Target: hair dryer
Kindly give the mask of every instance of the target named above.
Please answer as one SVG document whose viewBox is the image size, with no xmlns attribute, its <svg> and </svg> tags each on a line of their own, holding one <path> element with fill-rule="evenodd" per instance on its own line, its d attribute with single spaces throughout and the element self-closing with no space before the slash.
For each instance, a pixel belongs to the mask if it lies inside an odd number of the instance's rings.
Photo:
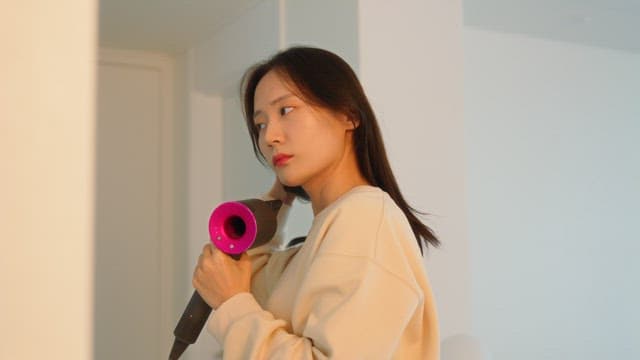
<svg viewBox="0 0 640 360">
<path fill-rule="evenodd" d="M 220 250 L 236 259 L 244 252 L 251 248 L 266 244 L 274 235 L 277 228 L 277 214 L 282 204 L 280 200 L 265 201 L 257 199 L 250 199 L 223 203 L 214 209 L 209 220 L 209 232 L 212 243 Z M 212 310 L 195 290 L 174 331 L 175 339 L 168 360 L 177 360 L 189 345 L 195 343 Z"/>
</svg>

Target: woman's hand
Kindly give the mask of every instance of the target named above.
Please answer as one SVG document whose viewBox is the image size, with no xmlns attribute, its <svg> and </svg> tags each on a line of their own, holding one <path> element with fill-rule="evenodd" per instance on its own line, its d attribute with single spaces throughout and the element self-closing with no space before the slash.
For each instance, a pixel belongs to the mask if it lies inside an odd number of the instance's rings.
<svg viewBox="0 0 640 360">
<path fill-rule="evenodd" d="M 236 294 L 250 291 L 251 275 L 251 264 L 247 254 L 243 253 L 240 259 L 236 261 L 228 255 L 216 248 L 209 242 L 203 249 L 194 272 L 192 282 L 193 285 L 205 302 L 210 305 L 213 309 L 217 309 L 224 302 Z"/>
<path fill-rule="evenodd" d="M 283 186 L 281 182 L 276 178 L 274 183 L 268 194 L 274 199 L 281 200 L 284 204 L 291 205 L 296 196 L 295 194 L 286 191 Z"/>
</svg>

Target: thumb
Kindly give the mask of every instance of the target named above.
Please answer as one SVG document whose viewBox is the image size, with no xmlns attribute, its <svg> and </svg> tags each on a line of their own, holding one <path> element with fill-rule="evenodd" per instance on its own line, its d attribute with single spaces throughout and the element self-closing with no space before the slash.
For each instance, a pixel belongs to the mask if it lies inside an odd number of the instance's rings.
<svg viewBox="0 0 640 360">
<path fill-rule="evenodd" d="M 250 260 L 250 258 L 246 251 L 243 253 L 242 253 L 240 257 L 237 261 L 238 265 L 242 267 L 250 266 L 251 265 Z"/>
</svg>

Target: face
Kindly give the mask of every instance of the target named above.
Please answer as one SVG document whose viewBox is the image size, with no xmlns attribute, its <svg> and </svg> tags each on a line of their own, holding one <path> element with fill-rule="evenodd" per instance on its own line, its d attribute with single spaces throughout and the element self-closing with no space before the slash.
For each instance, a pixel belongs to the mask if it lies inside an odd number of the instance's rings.
<svg viewBox="0 0 640 360">
<path fill-rule="evenodd" d="M 274 71 L 270 71 L 261 79 L 256 88 L 254 99 L 254 125 L 259 131 L 258 143 L 260 150 L 275 172 L 280 181 L 286 186 L 301 186 L 305 189 L 339 177 L 347 155 L 352 150 L 351 137 L 353 125 L 349 119 L 342 115 L 312 105 L 306 102 Z"/>
</svg>

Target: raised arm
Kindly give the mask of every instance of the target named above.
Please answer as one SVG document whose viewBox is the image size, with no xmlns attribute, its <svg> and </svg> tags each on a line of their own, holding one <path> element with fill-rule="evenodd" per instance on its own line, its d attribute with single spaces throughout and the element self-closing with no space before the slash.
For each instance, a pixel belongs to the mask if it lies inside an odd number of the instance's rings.
<svg viewBox="0 0 640 360">
<path fill-rule="evenodd" d="M 264 310 L 250 293 L 238 294 L 223 304 L 211 317 L 208 329 L 223 346 L 225 358 L 268 359 L 276 358 L 289 359 L 390 359 L 399 343 L 399 336 L 408 325 L 416 308 L 421 305 L 422 296 L 396 276 L 369 259 L 338 255 L 323 255 L 315 260 L 298 295 L 295 310 L 305 314 L 303 324 L 289 324 L 285 321 L 275 318 L 273 314 Z M 303 331 L 296 333 L 291 329 L 294 325 Z"/>
</svg>

